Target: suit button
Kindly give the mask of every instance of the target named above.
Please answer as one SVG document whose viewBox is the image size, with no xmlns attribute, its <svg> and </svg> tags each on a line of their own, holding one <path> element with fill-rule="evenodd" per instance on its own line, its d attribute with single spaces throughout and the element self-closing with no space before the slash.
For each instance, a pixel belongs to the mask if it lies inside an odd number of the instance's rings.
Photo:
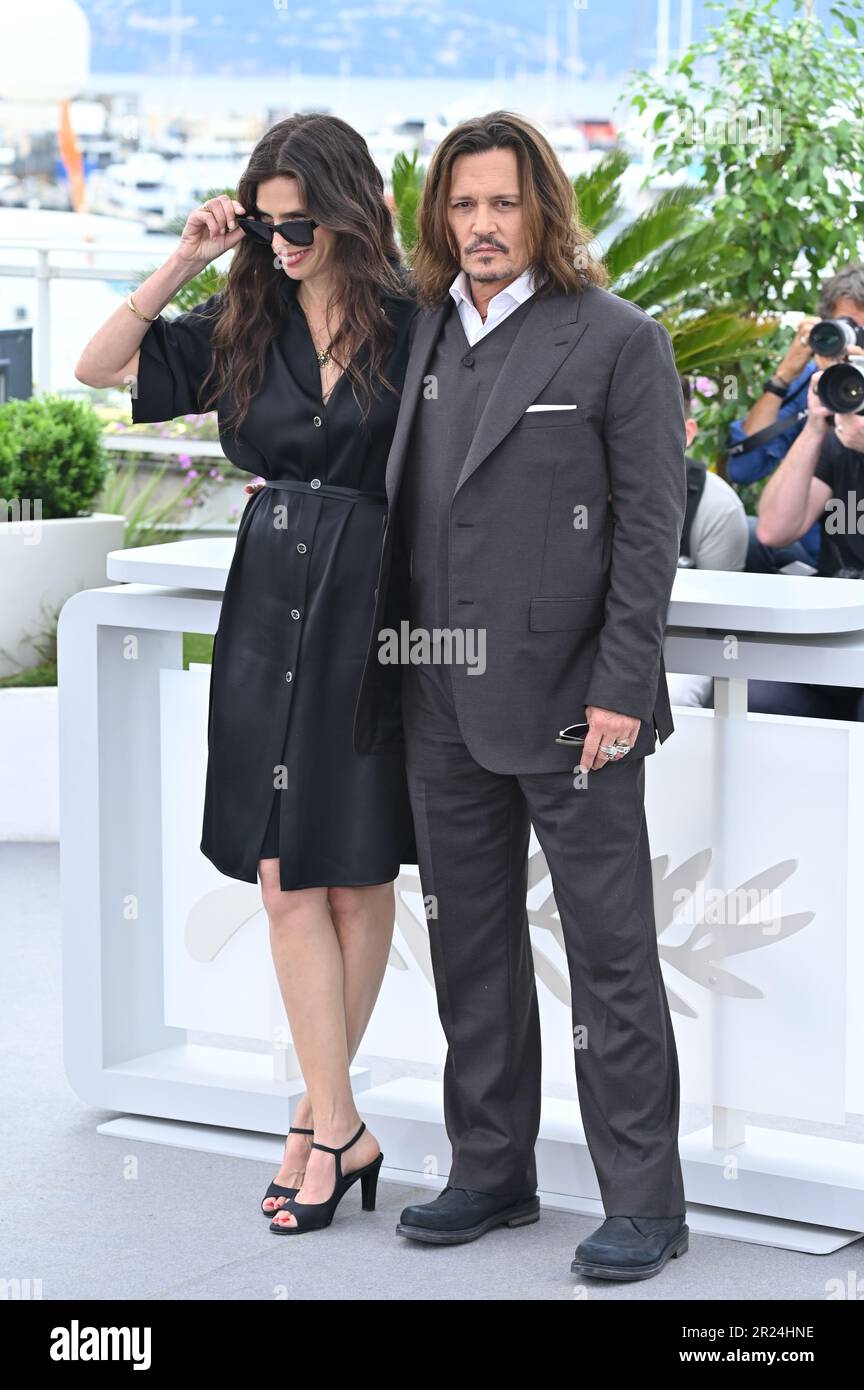
<svg viewBox="0 0 864 1390">
<path fill-rule="evenodd" d="M 298 553 L 305 554 L 307 550 L 307 548 L 305 544 L 301 542 L 298 543 L 296 548 Z"/>
<path fill-rule="evenodd" d="M 285 675 L 286 682 L 291 682 L 293 678 L 293 673 L 289 669 Z"/>
<path fill-rule="evenodd" d="M 314 489 L 320 488 L 321 484 L 320 479 L 316 478 L 313 478 L 310 483 L 310 487 Z"/>
<path fill-rule="evenodd" d="M 322 423 L 322 418 L 318 415 L 313 416 L 313 423 L 316 427 L 320 427 Z"/>
<path fill-rule="evenodd" d="M 295 608 L 291 610 L 291 616 L 293 620 L 297 620 L 301 617 L 300 611 Z"/>
</svg>

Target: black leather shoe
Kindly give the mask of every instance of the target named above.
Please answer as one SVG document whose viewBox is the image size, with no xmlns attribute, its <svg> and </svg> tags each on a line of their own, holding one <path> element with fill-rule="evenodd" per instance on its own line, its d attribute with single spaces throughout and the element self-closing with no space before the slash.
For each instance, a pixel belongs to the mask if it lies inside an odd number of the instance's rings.
<svg viewBox="0 0 864 1390">
<path fill-rule="evenodd" d="M 688 1250 L 689 1229 L 682 1215 L 668 1218 L 651 1218 L 618 1216 L 609 1218 L 577 1247 L 570 1271 L 578 1274 L 620 1280 L 636 1280 L 651 1277 L 662 1269 L 670 1257 L 678 1257 Z"/>
<path fill-rule="evenodd" d="M 471 1190 L 453 1188 L 447 1185 L 432 1202 L 405 1207 L 395 1232 L 416 1240 L 432 1243 L 451 1244 L 471 1241 L 497 1226 L 506 1225 L 512 1227 L 530 1224 L 539 1220 L 540 1206 L 537 1193 L 511 1194 L 489 1194 Z"/>
</svg>

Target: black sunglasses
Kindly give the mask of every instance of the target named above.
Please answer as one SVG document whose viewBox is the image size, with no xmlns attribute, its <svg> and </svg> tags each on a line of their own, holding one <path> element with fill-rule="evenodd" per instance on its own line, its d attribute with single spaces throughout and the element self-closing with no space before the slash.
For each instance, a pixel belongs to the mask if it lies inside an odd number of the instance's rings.
<svg viewBox="0 0 864 1390">
<path fill-rule="evenodd" d="M 243 230 L 268 243 L 272 243 L 274 232 L 278 232 L 285 240 L 295 245 L 312 245 L 314 229 L 320 224 L 310 218 L 300 218 L 278 224 L 266 223 L 247 216 L 238 216 L 234 219 Z"/>
<path fill-rule="evenodd" d="M 557 744 L 574 747 L 582 747 L 586 739 L 589 726 L 588 722 L 582 722 L 567 727 L 561 730 L 555 740 Z"/>
</svg>

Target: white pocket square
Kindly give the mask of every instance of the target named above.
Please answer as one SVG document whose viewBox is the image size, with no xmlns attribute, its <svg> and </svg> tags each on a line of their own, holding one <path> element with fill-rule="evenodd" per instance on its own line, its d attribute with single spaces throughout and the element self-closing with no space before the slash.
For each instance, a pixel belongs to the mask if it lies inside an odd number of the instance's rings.
<svg viewBox="0 0 864 1390">
<path fill-rule="evenodd" d="M 526 413 L 530 411 L 567 410 L 574 410 L 579 407 L 574 404 L 534 404 L 526 407 Z"/>
</svg>

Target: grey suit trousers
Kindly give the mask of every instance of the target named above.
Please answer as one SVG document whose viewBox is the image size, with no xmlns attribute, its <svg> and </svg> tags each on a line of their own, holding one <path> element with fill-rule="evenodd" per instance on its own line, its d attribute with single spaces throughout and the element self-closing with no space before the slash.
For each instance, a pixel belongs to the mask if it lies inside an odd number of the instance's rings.
<svg viewBox="0 0 864 1390">
<path fill-rule="evenodd" d="M 644 807 L 645 758 L 632 753 L 587 775 L 587 786 L 575 789 L 572 771 L 509 775 L 489 771 L 473 759 L 460 735 L 447 666 L 407 666 L 402 677 L 407 766 L 423 897 L 433 896 L 435 913 L 428 922 L 439 1015 L 448 1045 L 444 1075 L 445 1123 L 453 1151 L 449 1185 L 492 1193 L 533 1192 L 538 1184 L 534 1152 L 540 1122 L 541 1046 L 538 1005 L 526 904 L 529 835 L 532 822 L 548 866 L 563 933 L 571 987 L 576 1079 L 582 1120 L 606 1215 L 665 1217 L 686 1212 L 678 1147 L 679 1079 L 676 1047 L 657 949 L 649 844 Z"/>
</svg>

